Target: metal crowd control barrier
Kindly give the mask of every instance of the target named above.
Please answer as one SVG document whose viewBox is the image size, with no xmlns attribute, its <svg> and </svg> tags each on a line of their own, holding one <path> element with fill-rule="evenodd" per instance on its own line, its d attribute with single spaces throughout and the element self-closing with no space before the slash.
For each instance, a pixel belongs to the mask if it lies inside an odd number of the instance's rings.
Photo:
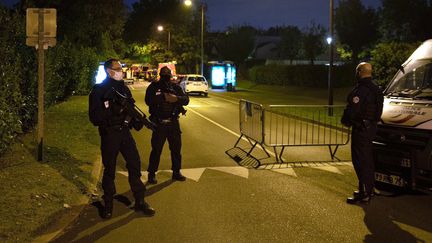
<svg viewBox="0 0 432 243">
<path fill-rule="evenodd" d="M 335 155 L 340 145 L 345 145 L 349 142 L 350 130 L 340 123 L 340 119 L 343 113 L 344 106 L 306 105 L 271 105 L 266 108 L 259 104 L 245 100 L 240 100 L 240 129 L 241 135 L 234 146 L 235 148 L 243 136 L 251 143 L 252 147 L 247 154 L 249 156 L 257 144 L 261 146 L 268 156 L 270 156 L 266 150 L 265 146 L 273 148 L 277 162 L 283 162 L 282 155 L 286 147 L 293 146 L 328 146 L 332 160 L 336 159 L 339 160 Z M 276 152 L 278 147 L 280 147 L 280 153 Z M 332 116 L 327 115 L 331 112 Z"/>
</svg>

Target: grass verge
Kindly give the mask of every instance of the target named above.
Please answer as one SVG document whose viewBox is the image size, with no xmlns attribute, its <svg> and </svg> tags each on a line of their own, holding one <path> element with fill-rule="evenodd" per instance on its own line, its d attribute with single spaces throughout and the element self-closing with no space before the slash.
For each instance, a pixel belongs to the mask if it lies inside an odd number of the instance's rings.
<svg viewBox="0 0 432 243">
<path fill-rule="evenodd" d="M 224 96 L 239 99 L 245 99 L 267 105 L 279 104 L 290 105 L 324 105 L 328 104 L 328 90 L 325 88 L 315 88 L 291 86 L 282 86 L 258 84 L 247 80 L 239 80 L 236 88 L 237 92 L 224 92 Z M 352 89 L 352 87 L 346 87 L 342 88 L 334 88 L 334 104 L 339 105 L 346 105 L 346 96 Z"/>
<path fill-rule="evenodd" d="M 44 231 L 61 215 L 82 203 L 82 199 L 89 194 L 90 185 L 95 184 L 95 178 L 91 177 L 94 162 L 99 158 L 99 137 L 95 128 L 89 123 L 87 112 L 88 101 L 86 96 L 72 97 L 66 102 L 50 107 L 46 112 L 45 118 L 44 161 L 39 163 L 36 159 L 36 133 L 34 132 L 20 136 L 4 155 L 0 159 L 0 198 L 0 242 L 29 242 L 38 234 Z"/>
</svg>

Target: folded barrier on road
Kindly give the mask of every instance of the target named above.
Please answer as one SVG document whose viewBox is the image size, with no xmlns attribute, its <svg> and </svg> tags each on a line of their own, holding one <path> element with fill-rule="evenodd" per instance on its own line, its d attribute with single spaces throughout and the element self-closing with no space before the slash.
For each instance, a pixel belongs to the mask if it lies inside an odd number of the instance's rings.
<svg viewBox="0 0 432 243">
<path fill-rule="evenodd" d="M 260 104 L 245 100 L 240 100 L 239 107 L 240 129 L 241 135 L 233 147 L 236 148 L 243 136 L 252 146 L 246 155 L 249 156 L 257 145 L 261 146 L 269 158 L 270 156 L 265 147 L 272 147 L 276 158 L 276 162 L 283 162 L 282 155 L 286 147 L 293 146 L 327 146 L 332 160 L 336 159 L 339 160 L 335 155 L 340 145 L 346 145 L 349 141 L 351 131 L 340 123 L 340 119 L 343 113 L 344 106 L 310 105 L 271 105 L 265 108 Z M 280 148 L 279 153 L 276 148 Z"/>
</svg>

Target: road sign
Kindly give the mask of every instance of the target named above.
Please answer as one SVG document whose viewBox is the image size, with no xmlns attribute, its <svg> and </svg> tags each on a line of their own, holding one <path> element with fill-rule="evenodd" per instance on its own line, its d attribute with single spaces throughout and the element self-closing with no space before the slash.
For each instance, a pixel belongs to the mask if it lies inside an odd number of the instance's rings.
<svg viewBox="0 0 432 243">
<path fill-rule="evenodd" d="M 56 9 L 28 8 L 26 18 L 26 35 L 27 33 L 26 45 L 36 47 L 38 55 L 38 125 L 37 132 L 38 136 L 37 140 L 38 144 L 38 153 L 37 157 L 38 161 L 43 161 L 43 149 L 44 127 L 44 80 L 45 76 L 44 61 L 44 50 L 56 45 Z"/>
<path fill-rule="evenodd" d="M 39 37 L 39 13 L 41 12 L 43 15 L 43 26 L 42 30 L 43 32 L 42 37 L 56 37 L 56 31 L 57 27 L 56 20 L 56 9 L 50 8 L 28 8 L 26 14 L 26 33 L 27 37 Z"/>
</svg>

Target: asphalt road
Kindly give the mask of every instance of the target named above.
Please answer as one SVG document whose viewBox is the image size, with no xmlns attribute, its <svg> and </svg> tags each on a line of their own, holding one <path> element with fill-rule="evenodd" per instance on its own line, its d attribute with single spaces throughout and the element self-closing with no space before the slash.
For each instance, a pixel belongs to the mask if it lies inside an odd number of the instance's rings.
<svg viewBox="0 0 432 243">
<path fill-rule="evenodd" d="M 345 200 L 357 183 L 350 161 L 349 147 L 345 146 L 339 149 L 338 156 L 343 162 L 331 162 L 327 147 L 300 147 L 288 148 L 283 156 L 288 163 L 281 164 L 275 163 L 274 157 L 264 160 L 261 166 L 254 168 L 239 165 L 226 154 L 227 150 L 231 149 L 238 138 L 239 126 L 238 101 L 222 97 L 223 93 L 210 93 L 208 98 L 192 96 L 187 115 L 181 118 L 181 125 L 183 140 L 183 174 L 189 178 L 184 182 L 171 182 L 170 157 L 167 144 L 162 155 L 157 185 L 148 186 L 146 201 L 156 209 L 156 215 L 152 217 L 144 217 L 128 207 L 133 199 L 127 181 L 127 175 L 123 159 L 119 158 L 117 178 L 117 190 L 120 195 L 114 206 L 113 219 L 103 221 L 98 214 L 98 202 L 86 206 L 77 221 L 66 229 L 56 242 L 268 242 L 432 242 L 432 196 L 407 194 L 390 197 L 378 196 L 367 206 L 346 205 Z M 149 142 L 151 134 L 147 129 L 134 134 L 142 160 L 143 170 L 147 168 L 150 149 Z M 143 101 L 145 91 L 143 87 L 138 87 L 132 92 L 142 110 L 148 111 Z M 258 148 L 254 155 L 259 158 L 265 155 Z M 240 146 L 245 148 L 250 147 L 245 141 L 241 141 Z M 143 172 L 143 181 L 148 176 Z"/>
</svg>

